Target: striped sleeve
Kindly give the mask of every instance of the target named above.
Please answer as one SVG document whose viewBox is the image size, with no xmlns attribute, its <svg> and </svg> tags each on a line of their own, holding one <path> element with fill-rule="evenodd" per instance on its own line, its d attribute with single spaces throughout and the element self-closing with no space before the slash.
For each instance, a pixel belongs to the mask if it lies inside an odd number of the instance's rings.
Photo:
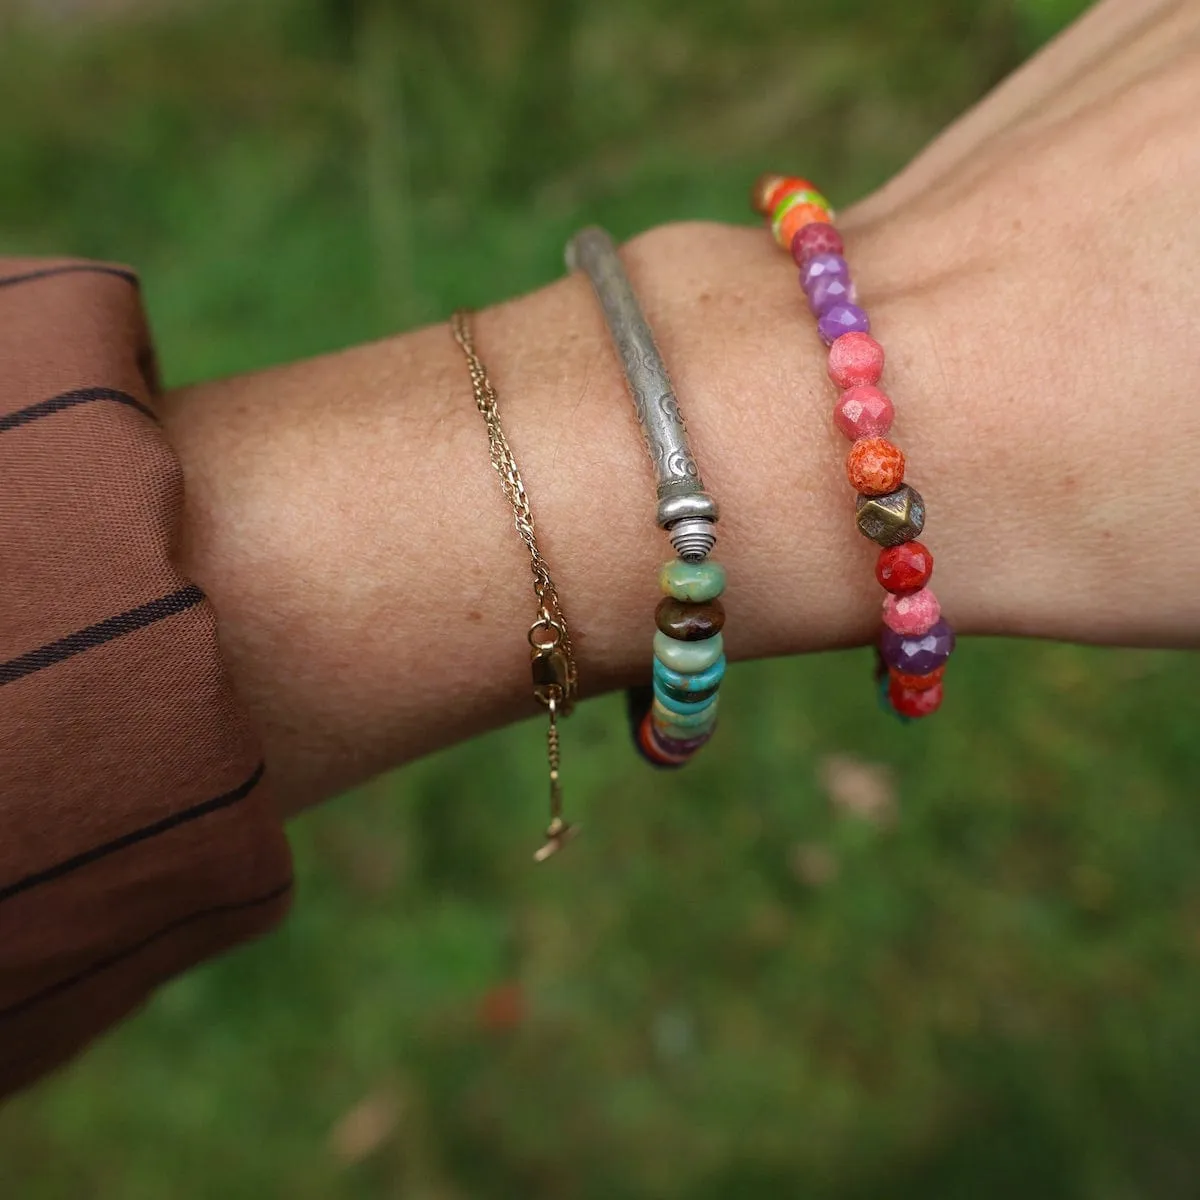
<svg viewBox="0 0 1200 1200">
<path fill-rule="evenodd" d="M 288 847 L 270 799 L 258 742 L 236 703 L 219 658 L 215 613 L 202 592 L 171 560 L 182 504 L 182 473 L 155 417 L 156 371 L 136 278 L 130 271 L 101 264 L 0 259 L 0 1094 L 14 1090 L 64 1061 L 132 1010 L 168 977 L 278 922 L 291 896 Z"/>
</svg>

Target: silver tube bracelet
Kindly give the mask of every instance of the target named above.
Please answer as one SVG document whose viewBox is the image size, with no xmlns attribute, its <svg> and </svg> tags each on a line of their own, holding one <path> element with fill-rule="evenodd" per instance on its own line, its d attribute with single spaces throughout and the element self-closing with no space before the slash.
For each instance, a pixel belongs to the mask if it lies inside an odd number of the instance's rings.
<svg viewBox="0 0 1200 1200">
<path fill-rule="evenodd" d="M 647 760 L 659 767 L 681 767 L 712 736 L 717 718 L 718 690 L 726 668 L 722 631 L 726 616 L 720 597 L 727 583 L 723 566 L 707 557 L 715 544 L 719 510 L 715 499 L 706 492 L 688 441 L 686 426 L 669 376 L 611 237 L 603 230 L 592 226 L 573 236 L 566 249 L 567 268 L 584 271 L 598 300 L 621 365 L 657 478 L 656 523 L 666 531 L 677 557 L 663 565 L 658 575 L 663 597 L 656 609 L 652 686 L 631 690 L 630 707 L 637 747 Z"/>
</svg>

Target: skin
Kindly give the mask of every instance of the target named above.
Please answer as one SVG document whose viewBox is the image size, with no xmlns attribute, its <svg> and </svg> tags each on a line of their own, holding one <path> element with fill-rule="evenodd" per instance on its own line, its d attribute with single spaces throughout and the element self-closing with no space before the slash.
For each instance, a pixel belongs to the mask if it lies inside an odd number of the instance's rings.
<svg viewBox="0 0 1200 1200">
<path fill-rule="evenodd" d="M 1192 212 L 1200 187 L 1200 3 L 1108 0 L 961 119 L 897 178 L 839 219 L 875 333 L 890 353 L 883 381 L 899 410 L 894 432 L 931 513 L 926 527 L 942 609 L 959 631 L 1145 646 L 1196 646 L 1200 635 L 1200 533 L 1191 465 L 1200 446 L 1194 327 L 1200 304 L 1200 235 Z M 533 712 L 524 634 L 535 614 L 528 563 L 491 469 L 464 362 L 444 325 L 322 358 L 174 392 L 165 401 L 167 428 L 184 464 L 188 493 L 182 550 L 185 567 L 215 601 L 231 676 L 262 732 L 281 803 L 289 814 L 428 751 Z M 727 652 L 732 660 L 866 643 L 878 629 L 880 592 L 871 572 L 877 550 L 855 531 L 843 463 L 848 447 L 828 419 L 835 395 L 789 259 L 760 229 L 688 224 L 657 228 L 622 251 L 681 398 L 706 484 L 723 505 L 717 556 L 729 569 Z M 653 519 L 653 478 L 599 311 L 584 279 L 574 276 L 480 314 L 475 327 L 575 639 L 585 697 L 645 676 L 658 565 L 670 552 Z"/>
</svg>

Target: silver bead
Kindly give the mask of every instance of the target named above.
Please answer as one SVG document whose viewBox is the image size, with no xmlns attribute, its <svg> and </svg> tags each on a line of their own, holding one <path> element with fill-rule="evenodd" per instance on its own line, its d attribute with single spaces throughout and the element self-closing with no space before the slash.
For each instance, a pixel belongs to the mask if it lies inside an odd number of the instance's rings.
<svg viewBox="0 0 1200 1200">
<path fill-rule="evenodd" d="M 672 527 L 677 522 L 690 519 L 701 519 L 711 522 L 717 521 L 719 514 L 718 502 L 706 492 L 700 491 L 692 493 L 676 493 L 660 498 L 657 509 L 657 519 L 659 526 L 665 529 Z"/>
<path fill-rule="evenodd" d="M 567 248 L 567 264 L 573 269 L 581 269 L 587 274 L 599 302 L 624 371 L 627 385 L 656 473 L 659 496 L 702 492 L 703 482 L 688 443 L 686 427 L 671 381 L 650 329 L 610 236 L 603 230 L 593 226 L 576 234 Z"/>
<path fill-rule="evenodd" d="M 699 562 L 705 559 L 716 544 L 715 525 L 705 518 L 679 520 L 669 529 L 669 539 L 678 556 L 686 562 Z"/>
</svg>

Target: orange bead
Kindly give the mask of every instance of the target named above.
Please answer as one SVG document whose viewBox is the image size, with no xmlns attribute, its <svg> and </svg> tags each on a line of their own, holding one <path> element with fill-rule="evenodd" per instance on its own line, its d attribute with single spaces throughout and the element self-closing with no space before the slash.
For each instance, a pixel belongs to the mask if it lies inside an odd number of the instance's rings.
<svg viewBox="0 0 1200 1200">
<path fill-rule="evenodd" d="M 885 495 L 896 490 L 904 481 L 905 460 L 902 451 L 883 437 L 862 438 L 854 444 L 849 453 L 846 464 L 847 476 L 851 485 L 860 495 L 873 496 Z"/>
<path fill-rule="evenodd" d="M 775 209 L 787 196 L 803 191 L 818 191 L 814 184 L 802 178 L 796 177 L 776 177 L 771 188 L 764 188 L 762 194 L 765 202 L 764 215 L 772 213 Z"/>
<path fill-rule="evenodd" d="M 890 683 L 900 689 L 910 691 L 921 691 L 930 689 L 935 685 L 942 682 L 945 672 L 944 663 L 927 675 L 915 675 L 902 672 L 893 668 L 889 668 Z"/>
<path fill-rule="evenodd" d="M 787 212 L 779 223 L 777 239 L 782 246 L 789 249 L 796 234 L 804 227 L 815 222 L 830 223 L 833 216 L 828 209 L 816 204 L 807 203 L 796 205 Z"/>
</svg>

